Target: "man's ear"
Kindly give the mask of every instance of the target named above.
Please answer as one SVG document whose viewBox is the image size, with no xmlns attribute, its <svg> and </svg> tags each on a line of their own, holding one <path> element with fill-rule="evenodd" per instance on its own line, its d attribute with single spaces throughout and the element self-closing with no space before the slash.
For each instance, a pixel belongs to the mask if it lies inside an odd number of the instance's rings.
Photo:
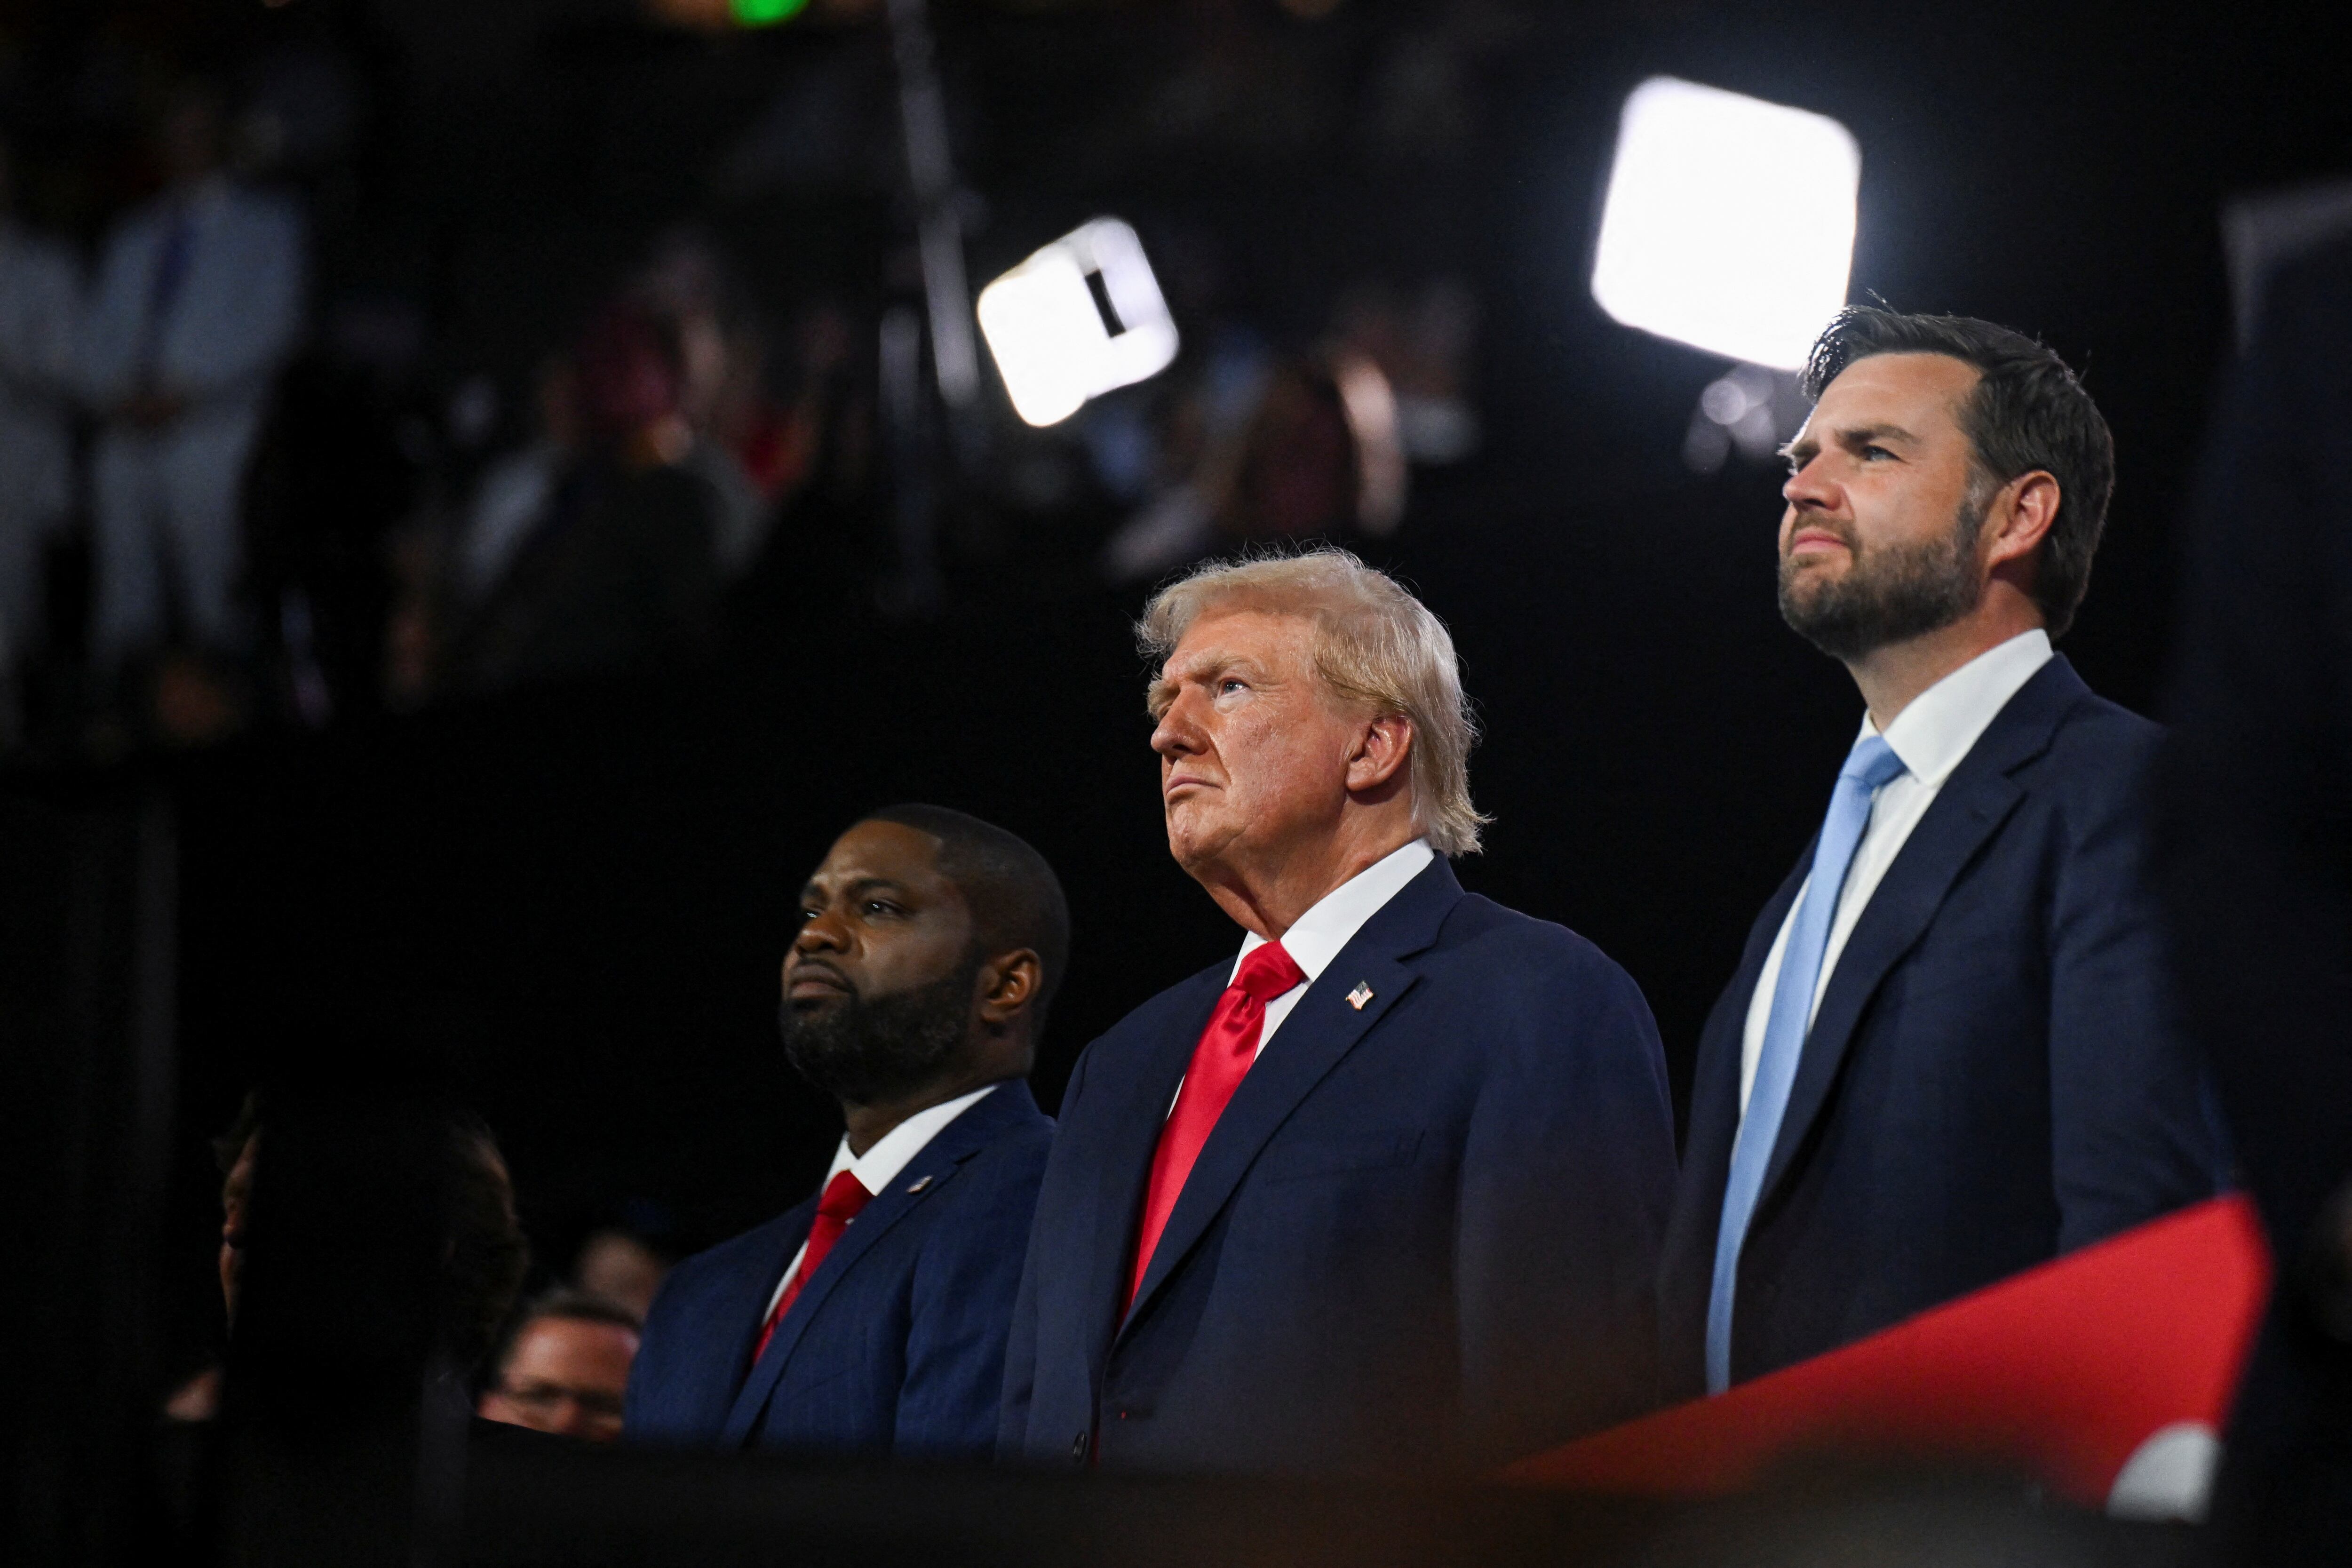
<svg viewBox="0 0 2352 1568">
<path fill-rule="evenodd" d="M 983 963 L 976 981 L 976 1004 L 981 1020 L 992 1028 L 1002 1027 L 1024 1009 L 1040 990 L 1043 979 L 1042 960 L 1034 951 L 1024 948 L 993 957 Z"/>
<path fill-rule="evenodd" d="M 1357 732 L 1354 748 L 1349 759 L 1346 784 L 1350 793 L 1360 795 L 1379 791 L 1406 778 L 1405 768 L 1414 739 L 1412 721 L 1403 714 L 1381 713 L 1368 720 Z"/>
<path fill-rule="evenodd" d="M 2063 490 L 2053 474 L 2037 468 L 2009 481 L 1996 494 L 1984 527 L 1989 547 L 1988 565 L 1994 568 L 2026 559 L 2041 546 L 2059 513 Z"/>
</svg>

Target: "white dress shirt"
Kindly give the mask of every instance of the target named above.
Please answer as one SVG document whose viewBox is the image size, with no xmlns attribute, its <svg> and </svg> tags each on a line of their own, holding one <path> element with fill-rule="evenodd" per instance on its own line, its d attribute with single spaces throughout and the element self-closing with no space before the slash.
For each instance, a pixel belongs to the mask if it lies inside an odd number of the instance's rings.
<svg viewBox="0 0 2352 1568">
<path fill-rule="evenodd" d="M 965 1110 L 1002 1086 L 1002 1080 L 914 1113 L 877 1142 L 862 1157 L 853 1155 L 845 1134 L 840 1142 L 819 1193 L 845 1170 L 852 1172 L 869 1194 L 877 1196 L 928 1143 Z M 772 1315 L 787 1287 L 799 1274 L 808 1242 L 804 1237 L 775 1288 L 761 1321 Z"/>
<path fill-rule="evenodd" d="M 1417 838 L 1375 863 L 1320 899 L 1282 935 L 1281 944 L 1307 978 L 1266 1005 L 1257 1048 L 1260 1054 L 1307 991 L 1362 926 L 1432 862 L 1435 854 L 1423 840 Z M 1237 974 L 1242 960 L 1267 940 L 1253 932 L 1245 935 L 1231 973 Z"/>
<path fill-rule="evenodd" d="M 1989 649 L 1919 694 L 1895 718 L 1883 737 L 1906 770 L 1876 790 L 1870 819 L 1850 865 L 1836 909 L 1807 1017 L 1817 1012 L 1841 953 L 1876 888 L 1948 777 L 2010 700 L 2053 656 L 2049 636 L 2038 627 Z M 1739 1105 L 1745 1114 L 1759 1058 L 1789 934 L 1806 891 L 1801 887 L 1768 954 L 1746 1015 L 1740 1064 Z M 1866 712 L 1857 741 L 1879 733 Z"/>
<path fill-rule="evenodd" d="M 303 322 L 306 264 L 304 226 L 295 208 L 282 198 L 213 175 L 184 190 L 168 191 L 130 214 L 108 238 L 80 337 L 80 375 L 89 400 L 107 407 L 137 391 L 143 374 L 152 374 L 158 386 L 188 398 L 198 416 L 233 410 L 254 414 L 268 395 L 275 373 L 296 348 Z M 155 279 L 175 226 L 186 225 L 183 273 L 155 322 Z"/>
</svg>

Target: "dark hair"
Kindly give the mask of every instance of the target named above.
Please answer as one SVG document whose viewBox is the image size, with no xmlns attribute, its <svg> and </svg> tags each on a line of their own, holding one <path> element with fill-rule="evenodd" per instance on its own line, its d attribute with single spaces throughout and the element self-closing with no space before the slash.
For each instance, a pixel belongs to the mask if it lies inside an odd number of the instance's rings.
<svg viewBox="0 0 2352 1568">
<path fill-rule="evenodd" d="M 494 1136 L 485 1122 L 468 1110 L 446 1105 L 371 1104 L 334 1096 L 275 1095 L 257 1089 L 248 1092 L 230 1130 L 214 1142 L 215 1158 L 226 1174 L 250 1142 L 279 1115 L 300 1133 L 290 1150 L 281 1150 L 274 1131 L 265 1163 L 274 1170 L 282 1152 L 289 1159 L 306 1211 L 295 1220 L 296 1247 L 307 1248 L 336 1231 L 338 1211 L 366 1201 L 425 1207 L 438 1258 L 426 1294 L 442 1349 L 458 1369 L 472 1370 L 496 1343 L 529 1267 L 530 1250 L 520 1223 L 510 1177 Z M 288 1260 L 298 1268 L 334 1268 L 350 1260 L 302 1258 Z M 265 1171 L 258 1180 L 282 1201 L 284 1185 Z M 351 1154 L 351 1151 L 390 1149 L 394 1160 Z"/>
<path fill-rule="evenodd" d="M 469 1113 L 457 1113 L 447 1123 L 456 1163 L 449 1197 L 450 1250 L 445 1276 L 444 1321 L 450 1355 L 458 1367 L 470 1370 L 489 1351 L 528 1271 L 530 1253 L 518 1216 L 511 1179 L 489 1127 Z"/>
<path fill-rule="evenodd" d="M 864 820 L 901 824 L 930 835 L 940 841 L 939 869 L 961 893 L 973 919 L 976 939 L 989 955 L 1025 947 L 1037 952 L 1044 971 L 1039 991 L 1029 1009 L 1030 1039 L 1041 1037 L 1046 1015 L 1066 969 L 1070 923 L 1064 890 L 1050 865 L 1034 847 L 1013 833 L 962 812 L 928 804 L 907 803 L 869 813 Z"/>
<path fill-rule="evenodd" d="M 637 1334 L 643 1332 L 643 1321 L 632 1310 L 606 1299 L 567 1286 L 557 1286 L 528 1300 L 509 1316 L 485 1366 L 488 1381 L 494 1384 L 504 1375 L 505 1367 L 522 1334 L 533 1324 L 548 1319 L 614 1325 Z"/>
<path fill-rule="evenodd" d="M 1841 310 L 1814 343 L 1801 382 L 1807 397 L 1816 400 L 1837 375 L 1856 360 L 1885 353 L 1934 353 L 1955 358 L 1976 368 L 1981 376 L 1960 410 L 1959 422 L 1973 446 L 1983 493 L 2036 468 L 2049 471 L 2059 483 L 2061 504 L 2041 547 L 2032 591 L 2053 639 L 2067 631 L 2084 594 L 2114 484 L 2114 444 L 2106 423 L 2080 381 L 2055 352 L 2022 333 L 1971 317 L 1906 314 L 1878 307 L 1856 306 Z"/>
</svg>

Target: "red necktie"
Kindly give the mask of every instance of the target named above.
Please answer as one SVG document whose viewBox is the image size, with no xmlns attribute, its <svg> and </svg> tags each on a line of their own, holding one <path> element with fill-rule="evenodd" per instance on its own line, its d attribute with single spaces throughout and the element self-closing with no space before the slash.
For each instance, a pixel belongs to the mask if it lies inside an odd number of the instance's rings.
<svg viewBox="0 0 2352 1568">
<path fill-rule="evenodd" d="M 1277 941 L 1259 945 L 1242 960 L 1234 980 L 1223 994 L 1193 1053 L 1173 1110 L 1163 1125 L 1153 1160 L 1129 1296 L 1131 1307 L 1153 1252 L 1191 1171 L 1215 1124 L 1255 1059 L 1264 1026 L 1265 1004 L 1289 991 L 1307 977 Z"/>
<path fill-rule="evenodd" d="M 822 1194 L 800 1264 L 767 1319 L 754 1352 L 754 1363 L 763 1353 L 782 1319 L 851 1222 L 873 1197 L 851 1171 L 844 1170 L 832 1178 Z"/>
</svg>

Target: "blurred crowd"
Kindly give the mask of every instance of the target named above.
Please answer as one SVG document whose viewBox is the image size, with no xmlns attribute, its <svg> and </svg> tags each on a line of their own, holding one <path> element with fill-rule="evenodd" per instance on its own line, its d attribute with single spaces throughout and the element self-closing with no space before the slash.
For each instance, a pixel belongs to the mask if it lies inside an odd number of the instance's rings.
<svg viewBox="0 0 2352 1568">
<path fill-rule="evenodd" d="M 299 191 L 255 178 L 235 152 L 252 138 L 250 113 L 216 81 L 190 78 L 153 95 L 147 194 L 112 217 L 92 256 L 16 216 L 8 145 L 0 141 L 0 740 L 102 758 L 138 745 L 202 743 L 258 721 L 321 726 L 344 710 L 415 706 L 442 693 L 480 693 L 614 664 L 708 637 L 722 590 L 759 556 L 778 510 L 814 476 L 847 336 L 839 314 L 819 309 L 793 325 L 792 374 L 772 366 L 774 342 L 709 245 L 683 233 L 666 237 L 537 368 L 529 399 L 511 399 L 489 374 L 458 376 L 443 409 L 419 416 L 419 377 L 389 386 L 384 362 L 414 358 L 404 315 L 345 304 L 321 322 Z"/>
<path fill-rule="evenodd" d="M 75 58 L 71 135 L 25 109 L 29 55 L 0 33 L 0 753 L 73 762 L 212 742 L 250 728 L 312 728 L 627 666 L 729 658 L 734 637 L 820 613 L 1000 613 L 1005 599 L 1136 588 L 1221 549 L 1272 538 L 1379 541 L 1406 521 L 1414 471 L 1471 458 L 1482 438 L 1471 383 L 1479 303 L 1442 252 L 1307 282 L 1240 262 L 1223 219 L 1171 201 L 1136 211 L 1182 336 L 1174 365 L 1043 431 L 1020 426 L 987 371 L 979 405 L 948 409 L 933 384 L 912 233 L 898 233 L 895 153 L 840 152 L 822 178 L 865 192 L 850 217 L 810 196 L 828 142 L 810 127 L 893 118 L 879 16 L 843 11 L 829 42 L 788 59 L 712 173 L 638 213 L 604 253 L 565 258 L 528 313 L 460 279 L 484 240 L 433 236 L 441 256 L 383 261 L 404 203 L 380 156 L 389 96 L 352 39 L 321 29 L 197 72 L 103 31 Z M 1262 161 L 1268 135 L 1309 146 L 1340 133 L 1314 118 L 1257 126 L 1252 100 L 1215 94 L 1148 117 L 1160 152 Z M 1300 65 L 1291 34 L 1186 19 L 1167 90 Z M 1375 70 L 1366 131 L 1444 151 L 1465 85 L 1456 55 L 1422 39 L 1451 73 L 1413 91 Z M 795 268 L 789 247 L 746 239 L 745 212 L 814 229 L 852 261 Z M 973 241 L 974 284 L 1007 259 Z"/>
</svg>

